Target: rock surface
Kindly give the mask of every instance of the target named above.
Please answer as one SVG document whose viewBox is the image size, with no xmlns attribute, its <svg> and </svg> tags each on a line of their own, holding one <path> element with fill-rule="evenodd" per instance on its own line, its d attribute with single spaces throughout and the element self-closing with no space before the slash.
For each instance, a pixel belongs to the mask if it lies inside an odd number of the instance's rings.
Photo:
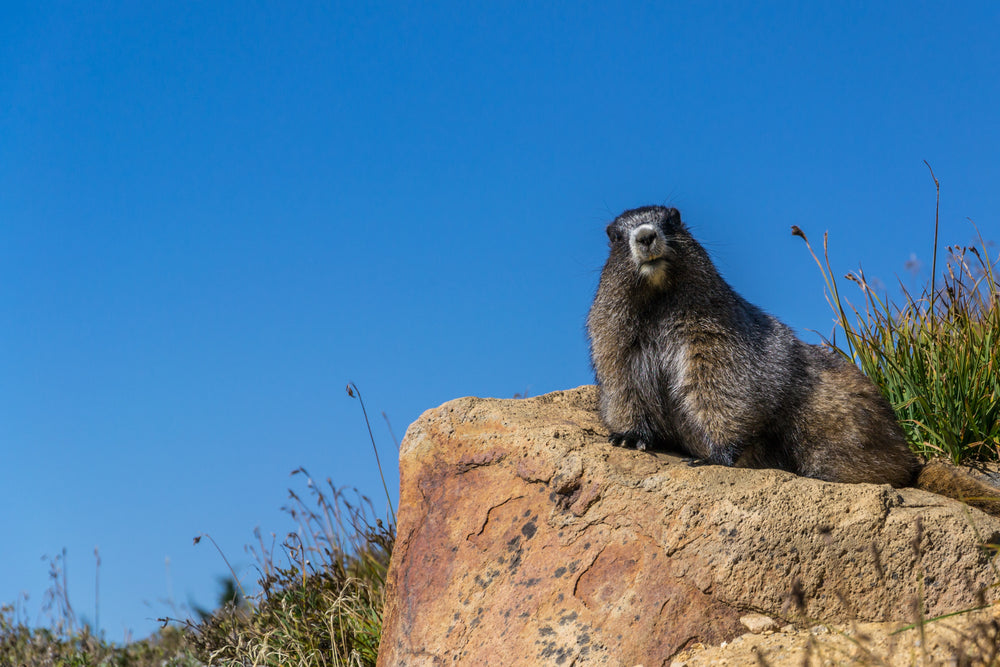
<svg viewBox="0 0 1000 667">
<path fill-rule="evenodd" d="M 767 631 L 774 631 L 778 629 L 778 623 L 773 619 L 768 616 L 760 614 L 749 614 L 740 618 L 741 624 L 753 634 L 760 634 Z"/>
<path fill-rule="evenodd" d="M 902 623 L 855 623 L 797 629 L 790 627 L 779 632 L 747 633 L 720 646 L 695 645 L 683 651 L 670 663 L 670 667 L 743 667 L 749 665 L 765 665 L 772 667 L 820 667 L 828 665 L 881 665 L 885 667 L 938 667 L 957 665 L 995 665 L 1000 654 L 1000 608 L 991 608 L 927 623 L 923 633 Z"/>
<path fill-rule="evenodd" d="M 595 411 L 596 388 L 584 387 L 523 400 L 459 399 L 427 412 L 408 429 L 400 454 L 401 482 L 398 536 L 390 569 L 379 665 L 442 665 L 447 664 L 666 665 L 686 647 L 725 643 L 747 632 L 739 618 L 757 612 L 803 628 L 823 621 L 910 621 L 919 603 L 928 617 L 982 604 L 982 593 L 995 579 L 985 542 L 1000 542 L 1000 521 L 954 501 L 915 489 L 825 483 L 778 471 L 689 466 L 670 454 L 631 451 L 610 446 Z"/>
</svg>

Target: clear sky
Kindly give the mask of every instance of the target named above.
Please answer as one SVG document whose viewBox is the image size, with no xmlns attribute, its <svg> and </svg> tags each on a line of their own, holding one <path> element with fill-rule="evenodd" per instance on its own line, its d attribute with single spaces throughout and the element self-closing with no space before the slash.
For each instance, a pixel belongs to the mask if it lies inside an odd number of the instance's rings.
<svg viewBox="0 0 1000 667">
<path fill-rule="evenodd" d="M 95 617 L 95 546 L 100 548 L 100 623 L 110 639 L 148 633 L 173 602 L 212 606 L 226 565 L 211 546 L 192 537 L 209 532 L 248 580 L 253 528 L 281 534 L 292 526 L 280 511 L 297 466 L 369 495 L 381 512 L 386 506 L 359 405 L 343 392 L 350 379 L 363 391 L 394 495 L 398 486 L 395 446 L 379 413 L 385 411 L 398 435 L 425 410 L 459 396 L 533 395 L 592 382 L 584 322 L 606 252 L 605 223 L 626 208 L 653 203 L 676 205 L 736 289 L 813 340 L 833 329 L 821 276 L 790 225 L 799 224 L 817 244 L 828 229 L 839 274 L 859 266 L 889 285 L 928 277 L 935 192 L 924 159 L 942 181 L 942 243 L 969 243 L 972 217 L 988 239 L 1000 240 L 1000 7 L 996 2 L 782 3 L 257 3 L 3 3 L 0 7 L 0 493 L 0 603 L 23 599 L 32 620 L 39 616 L 48 584 L 44 557 L 67 549 L 70 598 L 79 614 Z M 926 266 L 916 279 L 903 269 L 912 254 Z"/>
</svg>

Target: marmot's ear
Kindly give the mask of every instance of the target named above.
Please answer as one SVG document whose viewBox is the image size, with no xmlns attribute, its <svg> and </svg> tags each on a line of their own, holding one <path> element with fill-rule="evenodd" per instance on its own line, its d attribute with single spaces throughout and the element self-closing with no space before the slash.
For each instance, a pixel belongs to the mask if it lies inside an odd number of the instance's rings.
<svg viewBox="0 0 1000 667">
<path fill-rule="evenodd" d="M 606 232 L 608 237 L 611 243 L 617 243 L 621 241 L 624 237 L 622 230 L 614 223 L 607 225 Z"/>
<path fill-rule="evenodd" d="M 687 229 L 681 218 L 680 212 L 675 208 L 669 208 L 667 211 L 667 219 L 668 223 L 675 225 L 678 227 Z"/>
</svg>

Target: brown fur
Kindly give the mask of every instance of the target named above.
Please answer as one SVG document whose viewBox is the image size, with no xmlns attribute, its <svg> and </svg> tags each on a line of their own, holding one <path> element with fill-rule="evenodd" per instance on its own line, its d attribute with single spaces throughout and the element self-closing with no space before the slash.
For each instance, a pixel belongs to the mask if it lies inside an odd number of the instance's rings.
<svg viewBox="0 0 1000 667">
<path fill-rule="evenodd" d="M 940 460 L 925 463 L 913 485 L 918 488 L 961 501 L 995 516 L 1000 516 L 1000 491 L 994 486 L 978 479 L 962 468 Z"/>
</svg>

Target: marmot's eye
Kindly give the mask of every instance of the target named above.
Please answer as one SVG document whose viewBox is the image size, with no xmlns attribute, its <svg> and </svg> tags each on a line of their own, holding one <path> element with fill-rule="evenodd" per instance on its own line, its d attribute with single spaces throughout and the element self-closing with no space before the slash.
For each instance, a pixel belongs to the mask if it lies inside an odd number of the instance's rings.
<svg viewBox="0 0 1000 667">
<path fill-rule="evenodd" d="M 606 232 L 611 243 L 616 243 L 622 240 L 623 236 L 622 231 L 613 224 L 606 227 Z"/>
</svg>

